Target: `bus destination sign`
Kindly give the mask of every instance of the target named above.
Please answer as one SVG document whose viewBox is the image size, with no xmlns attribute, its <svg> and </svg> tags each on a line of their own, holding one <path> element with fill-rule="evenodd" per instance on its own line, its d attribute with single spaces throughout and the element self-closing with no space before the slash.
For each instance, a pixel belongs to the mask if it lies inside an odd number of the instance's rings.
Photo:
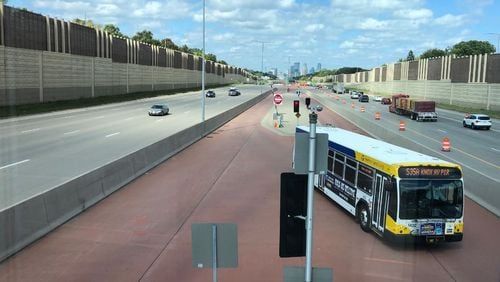
<svg viewBox="0 0 500 282">
<path fill-rule="evenodd" d="M 449 178 L 456 179 L 461 178 L 461 172 L 459 168 L 453 167 L 445 167 L 423 166 L 417 167 L 400 167 L 398 171 L 399 177 L 404 178 Z"/>
</svg>

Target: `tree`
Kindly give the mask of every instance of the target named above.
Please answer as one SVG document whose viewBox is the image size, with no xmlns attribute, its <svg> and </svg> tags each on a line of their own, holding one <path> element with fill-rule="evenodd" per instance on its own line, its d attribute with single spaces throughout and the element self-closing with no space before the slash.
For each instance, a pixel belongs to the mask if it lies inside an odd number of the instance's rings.
<svg viewBox="0 0 500 282">
<path fill-rule="evenodd" d="M 179 50 L 179 48 L 170 38 L 166 38 L 162 40 L 161 41 L 161 45 L 162 47 L 174 50 Z"/>
<path fill-rule="evenodd" d="M 220 60 L 217 62 L 224 65 L 228 65 L 226 61 L 222 60 Z"/>
<path fill-rule="evenodd" d="M 161 46 L 161 45 L 160 41 L 153 38 L 153 34 L 151 31 L 147 30 L 142 30 L 144 31 L 138 32 L 131 38 L 134 40 L 149 44 L 154 45 Z"/>
<path fill-rule="evenodd" d="M 434 48 L 426 50 L 424 53 L 423 52 L 420 56 L 421 59 L 446 56 L 447 54 L 448 53 L 444 50 L 439 49 L 435 48 Z"/>
<path fill-rule="evenodd" d="M 415 60 L 415 57 L 412 50 L 411 49 L 408 53 L 406 60 L 407 61 L 411 61 Z"/>
<path fill-rule="evenodd" d="M 96 24 L 91 20 L 84 20 L 77 18 L 73 19 L 73 21 L 74 23 L 89 27 L 94 28 L 101 28 L 101 26 Z"/>
<path fill-rule="evenodd" d="M 495 48 L 492 44 L 487 41 L 469 40 L 471 41 L 462 41 L 459 43 L 454 45 L 451 49 L 451 53 L 456 55 L 457 56 L 478 55 L 480 54 L 491 53 L 495 52 Z"/>
<path fill-rule="evenodd" d="M 215 55 L 211 53 L 206 53 L 205 55 L 205 59 L 210 61 L 217 62 L 217 60 L 216 55 Z"/>
<path fill-rule="evenodd" d="M 103 29 L 106 32 L 110 34 L 115 37 L 116 37 L 128 38 L 129 37 L 120 32 L 120 28 L 112 24 L 106 24 Z"/>
</svg>

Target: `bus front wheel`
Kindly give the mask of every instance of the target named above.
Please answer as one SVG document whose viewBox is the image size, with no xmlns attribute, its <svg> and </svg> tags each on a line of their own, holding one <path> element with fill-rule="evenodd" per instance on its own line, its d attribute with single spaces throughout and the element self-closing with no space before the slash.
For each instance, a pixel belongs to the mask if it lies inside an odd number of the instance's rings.
<svg viewBox="0 0 500 282">
<path fill-rule="evenodd" d="M 366 232 L 370 232 L 371 231 L 370 224 L 371 219 L 370 217 L 370 213 L 366 205 L 364 204 L 362 204 L 359 209 L 358 216 L 358 217 L 360 224 L 361 229 Z"/>
</svg>

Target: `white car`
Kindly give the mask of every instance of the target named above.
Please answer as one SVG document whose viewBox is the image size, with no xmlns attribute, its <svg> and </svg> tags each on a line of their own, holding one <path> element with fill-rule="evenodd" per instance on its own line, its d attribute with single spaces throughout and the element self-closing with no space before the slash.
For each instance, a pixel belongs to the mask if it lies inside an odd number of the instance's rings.
<svg viewBox="0 0 500 282">
<path fill-rule="evenodd" d="M 353 99 L 359 99 L 359 93 L 355 91 L 352 91 L 351 95 L 350 93 L 350 98 Z"/>
<path fill-rule="evenodd" d="M 375 102 L 381 102 L 382 98 L 381 96 L 373 96 L 372 100 Z"/>
<path fill-rule="evenodd" d="M 473 129 L 480 128 L 478 129 L 484 128 L 487 130 L 489 130 L 492 124 L 490 117 L 488 115 L 480 114 L 469 114 L 464 117 L 463 122 L 463 126 L 465 127 L 469 127 Z"/>
</svg>

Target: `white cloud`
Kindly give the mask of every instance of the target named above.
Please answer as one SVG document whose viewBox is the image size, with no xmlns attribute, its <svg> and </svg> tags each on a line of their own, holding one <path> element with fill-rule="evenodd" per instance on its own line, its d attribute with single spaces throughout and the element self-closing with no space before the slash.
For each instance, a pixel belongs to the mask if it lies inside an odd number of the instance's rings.
<svg viewBox="0 0 500 282">
<path fill-rule="evenodd" d="M 340 48 L 350 48 L 354 47 L 354 42 L 350 41 L 345 41 L 340 44 Z"/>
<path fill-rule="evenodd" d="M 236 36 L 232 33 L 220 33 L 222 34 L 217 34 L 212 37 L 214 41 L 227 41 L 232 39 Z"/>
<path fill-rule="evenodd" d="M 303 29 L 307 32 L 316 32 L 321 30 L 325 27 L 324 26 L 323 24 L 311 24 L 309 25 L 308 25 Z"/>
<path fill-rule="evenodd" d="M 431 10 L 427 9 L 401 9 L 403 10 L 398 10 L 393 13 L 397 17 L 405 19 L 415 19 L 430 18 L 433 16 L 433 12 Z"/>
<path fill-rule="evenodd" d="M 360 29 L 367 30 L 384 30 L 389 28 L 389 22 L 387 21 L 381 21 L 376 19 L 370 18 L 369 18 L 359 22 L 358 26 Z"/>
<path fill-rule="evenodd" d="M 465 23 L 464 20 L 465 19 L 464 15 L 456 15 L 446 14 L 446 15 L 436 18 L 434 22 L 439 25 L 441 25 L 449 27 L 457 27 L 462 25 Z"/>
</svg>

